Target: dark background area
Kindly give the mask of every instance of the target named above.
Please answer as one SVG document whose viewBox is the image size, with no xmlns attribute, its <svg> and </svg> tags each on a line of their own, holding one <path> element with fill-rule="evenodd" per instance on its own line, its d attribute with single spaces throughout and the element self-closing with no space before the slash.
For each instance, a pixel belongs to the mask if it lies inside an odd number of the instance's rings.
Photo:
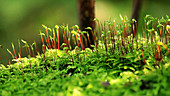
<svg viewBox="0 0 170 96">
<path fill-rule="evenodd" d="M 11 43 L 13 42 L 15 46 L 17 53 L 18 51 L 18 39 L 20 40 L 21 39 L 25 40 L 30 44 L 34 42 L 34 39 L 40 46 L 41 44 L 41 40 L 39 35 L 39 31 L 43 29 L 41 25 L 43 24 L 47 26 L 52 28 L 56 25 L 69 24 L 67 25 L 72 26 L 78 24 L 78 17 L 77 0 L 0 0 L 0 45 L 3 45 L 8 57 L 11 58 L 10 54 L 6 51 L 7 48 L 13 52 L 12 50 Z M 132 10 L 133 0 L 96 0 L 95 5 L 95 15 L 101 22 L 106 21 L 107 21 L 109 17 L 116 20 L 116 22 L 120 22 L 120 18 L 119 15 L 126 16 L 130 19 L 131 17 Z M 160 18 L 163 16 L 168 15 L 170 16 L 170 5 L 169 7 L 170 1 L 168 0 L 143 0 L 143 2 L 140 14 L 139 21 L 139 27 L 138 32 L 142 31 L 143 25 L 143 19 L 147 14 Z M 3 60 L 5 60 L 2 50 L 0 50 L 1 54 Z"/>
</svg>

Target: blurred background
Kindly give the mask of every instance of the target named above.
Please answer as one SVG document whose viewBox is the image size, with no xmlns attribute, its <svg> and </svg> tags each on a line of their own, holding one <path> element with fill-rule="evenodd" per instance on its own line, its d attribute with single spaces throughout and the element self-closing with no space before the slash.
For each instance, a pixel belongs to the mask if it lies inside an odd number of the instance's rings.
<svg viewBox="0 0 170 96">
<path fill-rule="evenodd" d="M 13 52 L 12 50 L 11 43 L 13 42 L 15 46 L 17 53 L 18 51 L 18 39 L 21 40 L 21 39 L 25 40 L 30 44 L 34 42 L 34 39 L 40 46 L 40 42 L 41 40 L 39 34 L 40 30 L 43 30 L 42 25 L 43 24 L 47 26 L 48 27 L 52 28 L 56 25 L 69 24 L 67 25 L 72 26 L 78 24 L 78 17 L 77 0 L 0 0 L 0 45 L 3 45 L 4 48 L 8 57 L 11 58 L 10 54 L 6 51 L 7 48 Z M 117 21 L 115 22 L 120 22 L 120 18 L 119 15 L 126 16 L 130 19 L 131 17 L 133 4 L 133 0 L 96 0 L 95 5 L 95 16 L 101 21 L 107 21 L 109 17 L 111 17 Z M 143 2 L 140 14 L 139 20 L 139 32 L 142 31 L 143 25 L 143 18 L 148 14 L 153 15 L 151 16 L 156 17 L 161 18 L 162 16 L 169 15 L 170 17 L 170 12 L 169 10 L 170 8 L 169 3 L 170 5 L 170 0 L 143 0 Z M 2 58 L 5 63 L 6 61 L 2 51 L 0 48 L 0 53 Z"/>
</svg>

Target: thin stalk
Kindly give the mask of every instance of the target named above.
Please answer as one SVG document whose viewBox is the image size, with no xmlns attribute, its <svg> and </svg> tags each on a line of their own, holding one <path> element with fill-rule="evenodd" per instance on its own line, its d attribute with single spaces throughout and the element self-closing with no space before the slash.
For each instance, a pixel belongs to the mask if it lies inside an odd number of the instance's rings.
<svg viewBox="0 0 170 96">
<path fill-rule="evenodd" d="M 29 46 L 31 47 L 32 56 L 35 57 L 35 54 L 33 46 Z"/>
<path fill-rule="evenodd" d="M 20 40 L 18 40 L 19 48 L 19 54 L 20 56 L 18 57 L 21 57 L 21 47 Z"/>
<path fill-rule="evenodd" d="M 70 32 L 68 28 L 68 24 L 66 27 L 67 36 L 68 40 L 67 41 L 69 49 L 71 48 L 70 45 L 71 47 L 70 40 Z"/>
<path fill-rule="evenodd" d="M 163 33 L 163 29 L 164 29 L 162 25 L 162 35 Z M 164 38 L 162 38 L 162 42 L 164 42 Z"/>
<path fill-rule="evenodd" d="M 132 47 L 132 51 L 134 48 L 134 37 L 133 39 L 134 35 L 132 33 L 131 39 L 132 45 L 131 44 Z"/>
<path fill-rule="evenodd" d="M 121 50 L 123 56 L 124 54 L 122 46 L 123 48 L 123 46 L 122 42 L 123 43 L 123 33 L 122 32 L 120 39 L 121 37 L 121 41 L 122 41 L 121 43 L 119 43 Z"/>
<path fill-rule="evenodd" d="M 168 32 L 168 36 L 169 42 L 170 44 L 170 29 Z"/>
<path fill-rule="evenodd" d="M 122 45 L 124 48 L 127 55 L 127 51 L 126 44 L 124 41 L 124 40 L 125 39 L 126 42 L 126 38 L 124 38 L 124 39 L 122 37 Z"/>
<path fill-rule="evenodd" d="M 114 24 L 113 29 L 115 34 L 113 35 L 117 35 L 116 24 L 115 19 L 113 23 Z"/>
<path fill-rule="evenodd" d="M 80 32 L 79 34 L 80 42 L 82 50 L 85 50 L 85 48 L 82 41 L 81 34 Z"/>
<path fill-rule="evenodd" d="M 151 42 L 153 45 L 153 36 L 152 31 L 150 32 L 151 38 Z"/>
<path fill-rule="evenodd" d="M 131 40 L 129 40 L 128 39 L 128 44 L 131 51 L 132 53 L 133 51 L 133 50 L 129 41 Z M 131 37 L 129 38 L 131 39 Z"/>
<path fill-rule="evenodd" d="M 139 62 L 140 66 L 141 69 L 142 67 L 142 65 L 140 55 L 138 55 Z"/>
<path fill-rule="evenodd" d="M 119 41 L 117 43 L 117 48 L 119 52 L 119 56 L 120 54 L 120 50 L 119 45 Z M 118 38 L 115 40 L 119 40 L 119 36 L 118 34 L 117 36 Z"/>
<path fill-rule="evenodd" d="M 158 54 L 159 60 L 161 58 L 160 53 L 160 48 L 158 44 L 157 47 Z"/>
<path fill-rule="evenodd" d="M 0 45 L 0 46 L 2 49 L 6 59 L 8 63 L 9 66 L 10 64 L 10 63 L 7 57 L 2 45 Z"/>
<path fill-rule="evenodd" d="M 67 38 L 69 37 L 69 32 L 68 25 L 66 26 Z"/>
<path fill-rule="evenodd" d="M 114 35 L 113 30 L 112 32 L 110 28 L 111 33 L 110 31 L 110 35 L 111 41 L 110 43 L 112 44 L 111 52 L 114 53 Z"/>
<path fill-rule="evenodd" d="M 85 44 L 89 49 L 90 47 L 89 45 L 88 47 L 87 41 L 83 33 L 82 35 L 85 42 Z M 91 45 L 90 41 L 89 44 Z"/>
<path fill-rule="evenodd" d="M 91 40 L 90 42 L 89 34 L 87 32 L 87 36 L 89 44 L 91 45 Z M 88 47 L 91 48 L 91 46 Z"/>
<path fill-rule="evenodd" d="M 48 45 L 48 48 L 51 49 L 51 46 L 49 38 L 48 29 L 46 29 L 47 38 L 48 42 L 47 41 Z"/>
<path fill-rule="evenodd" d="M 98 20 L 97 23 L 99 30 L 99 40 L 101 37 L 100 38 L 101 34 L 100 24 Z M 97 33 L 97 32 L 96 31 L 96 33 Z M 97 36 L 97 35 L 96 34 L 96 36 Z"/>
<path fill-rule="evenodd" d="M 46 51 L 45 44 L 43 38 L 41 31 L 40 30 L 41 39 L 44 46 L 43 45 L 44 51 L 45 53 Z"/>
<path fill-rule="evenodd" d="M 74 49 L 76 45 L 75 40 L 73 34 L 72 36 L 73 48 Z"/>
<path fill-rule="evenodd" d="M 160 37 L 162 37 L 162 32 L 160 28 L 159 28 L 160 40 L 160 41 L 164 40 Z M 163 26 L 162 29 L 163 31 Z"/>
<path fill-rule="evenodd" d="M 114 20 L 113 25 L 114 23 L 113 30 L 113 34 L 114 42 L 113 40 L 114 44 L 114 50 L 116 48 L 115 45 L 116 47 L 115 42 L 116 44 L 116 40 L 115 36 L 117 36 L 116 23 Z"/>
<path fill-rule="evenodd" d="M 145 59 L 144 56 L 143 49 L 141 47 L 142 58 L 143 56 L 144 64 L 146 65 Z"/>
<path fill-rule="evenodd" d="M 52 44 L 52 48 L 54 49 L 54 45 L 53 38 L 53 33 L 51 29 L 49 28 L 51 34 L 50 38 L 51 37 L 50 39 Z"/>
<path fill-rule="evenodd" d="M 104 38 L 104 42 L 106 51 L 107 59 L 108 57 L 107 51 L 108 51 L 107 45 L 106 34 L 106 29 L 104 24 L 104 28 L 105 32 L 104 30 L 105 33 Z"/>
<path fill-rule="evenodd" d="M 97 56 L 98 58 L 98 42 L 99 44 L 98 39 L 99 37 L 97 31 L 96 34 L 96 40 L 95 38 L 96 45 L 95 43 L 96 47 Z"/>
<path fill-rule="evenodd" d="M 3 63 L 3 62 L 1 58 L 1 51 L 0 54 L 0 59 L 2 65 Z M 1 46 L 1 45 L 0 44 L 0 46 Z"/>
<path fill-rule="evenodd" d="M 16 61 L 18 59 L 17 56 L 16 51 L 15 53 L 15 48 L 12 42 L 12 46 L 15 57 Z"/>
<path fill-rule="evenodd" d="M 27 58 L 29 57 L 28 54 L 29 56 L 27 46 L 26 49 Z"/>
<path fill-rule="evenodd" d="M 104 42 L 104 36 L 101 36 L 100 40 L 103 44 Z M 101 28 L 102 32 L 103 34 L 104 28 L 104 27 L 101 23 L 102 30 Z M 104 47 L 102 46 L 106 46 L 104 44 L 101 45 L 103 50 Z M 103 38 L 102 39 L 102 37 L 103 37 Z"/>
<path fill-rule="evenodd" d="M 113 35 L 112 30 L 110 24 L 109 26 L 110 36 L 111 40 L 110 38 L 112 45 L 113 48 Z"/>
<path fill-rule="evenodd" d="M 123 35 L 125 39 L 126 37 L 126 32 L 125 28 L 124 19 L 122 18 L 123 31 Z"/>
<path fill-rule="evenodd" d="M 36 54 L 36 55 L 40 54 L 39 51 L 37 43 L 34 41 L 34 46 Z"/>
<path fill-rule="evenodd" d="M 150 32 L 151 38 L 151 42 L 153 45 L 153 34 L 152 33 L 154 30 Z M 153 27 L 154 26 L 154 22 L 151 21 L 151 31 Z"/>
<path fill-rule="evenodd" d="M 63 47 L 68 47 L 67 36 L 65 30 L 65 28 L 63 28 L 64 36 L 63 35 L 64 39 L 64 43 L 67 44 Z"/>
<path fill-rule="evenodd" d="M 8 53 L 13 57 L 11 58 L 15 58 L 15 57 L 11 51 L 8 50 L 10 49 L 7 49 Z"/>
<path fill-rule="evenodd" d="M 48 48 L 48 45 L 49 47 L 47 39 L 45 34 L 43 35 L 44 37 Z"/>
<path fill-rule="evenodd" d="M 70 30 L 68 33 L 68 45 L 69 49 L 71 49 L 70 38 Z"/>
<path fill-rule="evenodd" d="M 54 48 L 56 49 L 57 48 L 56 45 L 56 39 L 55 30 L 53 28 L 53 32 L 54 40 Z"/>
<path fill-rule="evenodd" d="M 144 39 L 146 36 L 146 28 L 147 30 L 146 22 L 146 18 L 145 21 L 145 26 L 144 24 L 145 28 L 145 30 Z"/>
<path fill-rule="evenodd" d="M 57 26 L 55 26 L 57 30 L 57 37 L 58 47 L 58 51 L 60 47 L 60 45 L 59 41 L 60 43 L 59 38 L 59 26 L 55 25 Z"/>
<path fill-rule="evenodd" d="M 147 32 L 147 46 L 149 42 L 149 32 Z"/>
<path fill-rule="evenodd" d="M 29 54 L 32 58 L 33 57 L 29 44 L 28 47 L 27 46 L 29 53 Z"/>
<path fill-rule="evenodd" d="M 94 40 L 95 42 L 96 40 L 93 30 L 91 28 L 91 32 Z M 97 32 L 96 31 L 96 33 L 97 33 Z M 97 34 L 96 35 L 97 37 Z"/>
<path fill-rule="evenodd" d="M 78 47 L 79 45 L 79 43 L 77 33 L 75 35 L 77 43 Z"/>
<path fill-rule="evenodd" d="M 135 32 L 135 28 L 134 21 L 132 25 L 133 31 L 133 38 L 134 38 L 136 33 Z"/>
<path fill-rule="evenodd" d="M 57 48 L 56 41 L 55 30 L 53 28 L 53 32 L 54 42 L 53 41 L 54 45 L 53 46 L 55 50 Z"/>
<path fill-rule="evenodd" d="M 165 29 L 165 44 L 169 44 L 167 42 L 167 32 Z M 166 25 L 165 28 L 166 29 Z"/>
</svg>

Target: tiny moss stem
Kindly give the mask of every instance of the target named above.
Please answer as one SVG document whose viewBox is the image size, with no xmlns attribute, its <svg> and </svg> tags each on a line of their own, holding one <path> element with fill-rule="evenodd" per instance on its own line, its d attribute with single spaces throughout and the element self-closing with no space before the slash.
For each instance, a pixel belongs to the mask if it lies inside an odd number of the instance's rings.
<svg viewBox="0 0 170 96">
<path fill-rule="evenodd" d="M 48 42 L 47 41 L 48 45 L 48 48 L 51 49 L 51 46 L 49 38 L 48 29 L 46 29 L 46 33 Z M 46 36 L 45 35 L 45 37 L 46 37 Z"/>
<path fill-rule="evenodd" d="M 45 45 L 42 34 L 41 33 L 40 31 L 41 38 L 43 45 L 44 50 L 46 53 Z"/>
<path fill-rule="evenodd" d="M 1 51 L 0 54 L 0 59 L 2 65 L 3 63 L 1 56 Z M 1 46 L 1 45 L 0 44 L 0 46 Z"/>
<path fill-rule="evenodd" d="M 21 47 L 20 40 L 18 40 L 19 48 L 19 54 L 21 58 Z"/>
<path fill-rule="evenodd" d="M 52 44 L 52 48 L 55 49 L 53 39 L 53 33 L 54 32 L 50 31 L 51 35 L 51 39 L 50 39 Z"/>
<path fill-rule="evenodd" d="M 12 42 L 12 47 L 15 57 L 16 61 L 18 58 L 17 57 L 17 53 L 16 55 L 14 44 Z"/>
<path fill-rule="evenodd" d="M 107 53 L 108 49 L 107 46 L 106 33 L 106 29 L 104 24 L 104 33 L 105 33 L 104 37 L 104 41 L 106 52 L 107 57 L 108 57 Z"/>
<path fill-rule="evenodd" d="M 85 42 L 86 47 L 90 48 L 90 46 L 88 46 L 87 41 L 87 39 L 86 39 L 84 34 L 82 34 L 83 38 Z M 91 45 L 91 42 L 88 43 Z"/>
<path fill-rule="evenodd" d="M 70 31 L 68 31 L 68 46 L 70 50 L 71 50 L 70 37 Z M 67 28 L 67 30 L 68 30 L 68 29 Z"/>
<path fill-rule="evenodd" d="M 55 30 L 53 28 L 53 32 L 54 42 L 54 48 L 56 49 L 57 48 L 56 41 L 56 37 Z"/>
<path fill-rule="evenodd" d="M 60 49 L 60 45 L 59 36 L 59 28 L 57 28 L 57 37 L 58 47 L 58 51 Z"/>
<path fill-rule="evenodd" d="M 165 34 L 165 44 L 168 44 L 167 39 L 167 32 L 168 31 L 164 30 Z M 165 27 L 166 30 L 166 24 L 164 25 Z"/>
<path fill-rule="evenodd" d="M 68 47 L 67 34 L 66 36 L 65 28 L 63 28 L 64 36 L 64 43 L 67 44 L 63 46 L 65 47 Z"/>
<path fill-rule="evenodd" d="M 133 38 L 134 38 L 136 33 L 135 32 L 135 26 L 134 21 L 132 25 L 133 31 Z"/>
<path fill-rule="evenodd" d="M 146 36 L 146 31 L 147 27 L 146 24 L 146 20 L 145 18 L 145 23 L 144 24 L 145 28 L 144 39 Z"/>
<path fill-rule="evenodd" d="M 79 35 L 81 47 L 82 50 L 85 50 L 82 40 L 81 35 L 81 33 L 79 33 Z"/>
<path fill-rule="evenodd" d="M 144 56 L 143 49 L 141 47 L 141 51 L 144 62 L 144 65 L 146 65 L 146 64 Z"/>
<path fill-rule="evenodd" d="M 170 30 L 168 30 L 168 35 L 169 43 L 170 45 Z"/>
<path fill-rule="evenodd" d="M 76 45 L 75 41 L 74 36 L 72 36 L 72 37 L 73 46 L 72 44 L 73 48 L 74 50 Z"/>
<path fill-rule="evenodd" d="M 2 45 L 0 45 L 1 48 L 4 54 L 7 61 L 8 65 L 10 65 L 10 63 L 7 57 Z"/>
<path fill-rule="evenodd" d="M 28 47 L 27 46 L 29 53 L 29 54 L 32 58 L 33 56 L 29 45 L 27 43 Z"/>
<path fill-rule="evenodd" d="M 97 23 L 99 31 L 99 38 L 98 36 L 99 40 L 101 37 L 101 33 L 100 24 L 98 20 Z M 96 31 L 96 33 L 97 33 L 97 32 Z M 96 34 L 96 36 L 97 36 L 97 35 Z"/>
<path fill-rule="evenodd" d="M 79 47 L 79 43 L 77 33 L 75 35 L 78 47 Z"/>
</svg>

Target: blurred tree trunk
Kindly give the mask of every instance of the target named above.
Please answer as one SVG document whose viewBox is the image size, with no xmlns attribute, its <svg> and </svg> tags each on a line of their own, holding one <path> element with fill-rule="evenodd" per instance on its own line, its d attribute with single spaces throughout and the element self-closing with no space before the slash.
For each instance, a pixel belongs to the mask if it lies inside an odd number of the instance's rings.
<svg viewBox="0 0 170 96">
<path fill-rule="evenodd" d="M 132 19 L 136 19 L 134 20 L 138 21 L 139 16 L 142 3 L 142 0 L 134 0 L 133 3 L 132 17 Z"/>
<path fill-rule="evenodd" d="M 133 0 L 133 4 L 132 15 L 131 19 L 135 19 L 138 23 L 138 20 L 141 8 L 142 5 L 142 1 L 144 0 Z M 135 26 L 135 31 L 137 34 L 137 28 Z M 136 24 L 137 24 L 137 23 L 136 22 Z M 133 30 L 133 27 L 132 28 Z"/>
<path fill-rule="evenodd" d="M 80 30 L 85 31 L 87 31 L 89 34 L 90 39 L 91 43 L 91 45 L 94 45 L 94 41 L 91 30 L 87 29 L 84 28 L 90 27 L 92 28 L 92 32 L 95 28 L 95 22 L 93 21 L 95 17 L 95 0 L 78 0 L 78 8 L 79 20 L 79 24 Z M 89 47 L 89 46 L 90 45 L 88 41 L 88 46 L 87 46 L 85 47 Z M 85 34 L 86 36 L 87 38 L 87 34 Z"/>
</svg>

